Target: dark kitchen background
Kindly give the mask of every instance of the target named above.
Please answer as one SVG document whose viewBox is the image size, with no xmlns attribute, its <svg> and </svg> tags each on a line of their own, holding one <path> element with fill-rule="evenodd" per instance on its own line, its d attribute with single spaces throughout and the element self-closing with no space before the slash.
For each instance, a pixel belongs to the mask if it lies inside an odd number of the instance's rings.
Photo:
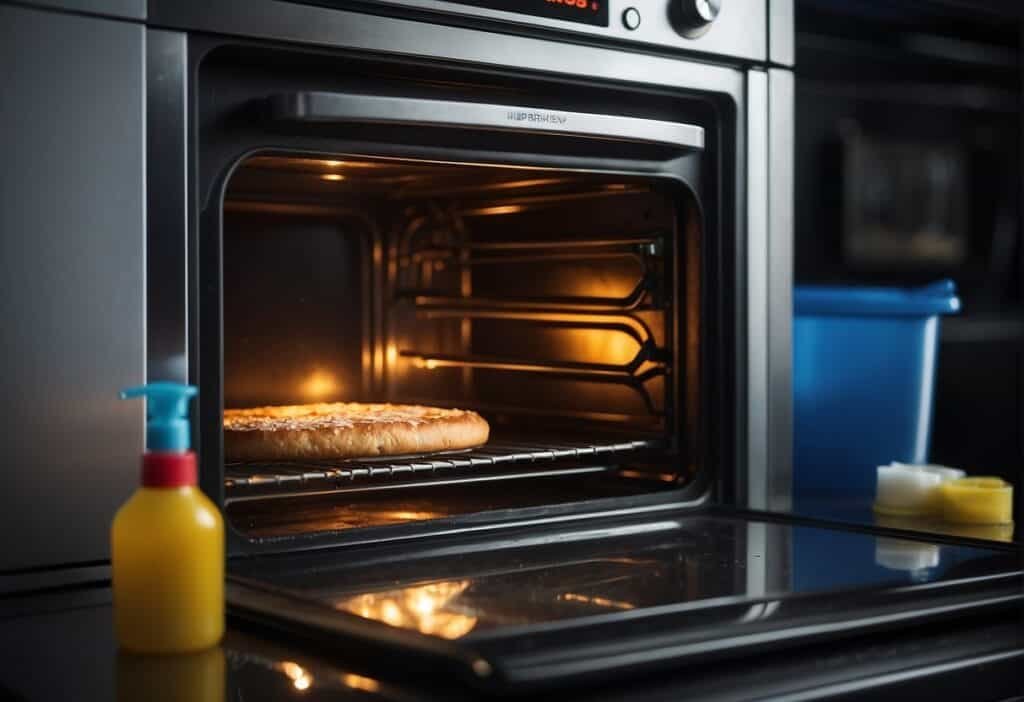
<svg viewBox="0 0 1024 702">
<path fill-rule="evenodd" d="M 795 282 L 802 283 L 917 285 L 948 277 L 956 281 L 963 312 L 942 319 L 930 461 L 963 468 L 971 474 L 998 475 L 1020 486 L 1024 323 L 1022 304 L 1021 185 L 1021 33 L 1016 2 L 879 2 L 875 0 L 799 0 L 796 5 Z M 1019 489 L 1014 513 L 1021 514 Z"/>
</svg>

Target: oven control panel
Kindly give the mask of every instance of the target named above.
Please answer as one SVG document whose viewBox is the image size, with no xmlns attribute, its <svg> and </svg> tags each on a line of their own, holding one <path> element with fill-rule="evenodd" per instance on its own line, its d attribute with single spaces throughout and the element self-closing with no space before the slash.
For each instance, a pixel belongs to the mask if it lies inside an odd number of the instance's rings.
<svg viewBox="0 0 1024 702">
<path fill-rule="evenodd" d="M 460 4 L 508 11 L 536 17 L 542 17 L 608 27 L 609 21 L 609 12 L 608 3 L 604 0 L 524 0 L 517 2 L 506 0 L 451 0 Z"/>
<path fill-rule="evenodd" d="M 746 60 L 761 61 L 766 59 L 769 5 L 793 0 L 370 0 L 369 5 L 411 8 L 438 14 L 438 20 L 469 18 L 516 25 L 520 28 L 536 28 L 538 35 L 550 36 L 551 32 L 583 34 L 616 42 L 627 42 L 720 55 Z"/>
</svg>

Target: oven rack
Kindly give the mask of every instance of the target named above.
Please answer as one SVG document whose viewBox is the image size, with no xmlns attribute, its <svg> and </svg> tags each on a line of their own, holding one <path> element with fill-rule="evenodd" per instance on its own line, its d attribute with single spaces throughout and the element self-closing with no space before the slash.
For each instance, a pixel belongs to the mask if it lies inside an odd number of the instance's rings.
<svg viewBox="0 0 1024 702">
<path fill-rule="evenodd" d="M 575 460 L 608 456 L 659 448 L 665 444 L 661 439 L 609 439 L 605 440 L 513 441 L 493 440 L 478 448 L 425 454 L 341 460 L 260 462 L 229 462 L 225 464 L 225 487 L 230 491 L 265 488 L 310 490 L 325 489 L 341 489 L 378 478 L 427 478 L 441 474 L 449 475 L 464 470 L 472 471 L 511 464 L 544 464 L 562 460 Z"/>
</svg>

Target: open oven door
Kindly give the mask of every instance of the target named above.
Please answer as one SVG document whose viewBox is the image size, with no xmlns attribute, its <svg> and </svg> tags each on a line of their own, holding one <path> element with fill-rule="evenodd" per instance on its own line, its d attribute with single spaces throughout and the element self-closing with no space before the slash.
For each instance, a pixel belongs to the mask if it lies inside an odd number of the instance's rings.
<svg viewBox="0 0 1024 702">
<path fill-rule="evenodd" d="M 669 511 L 531 525 L 402 543 L 386 543 L 246 558 L 229 563 L 228 604 L 236 623 L 270 629 L 385 673 L 389 669 L 459 677 L 478 687 L 499 691 L 576 682 L 757 652 L 1004 608 L 1018 611 L 1023 598 L 1019 555 L 1010 546 L 879 529 L 856 529 L 775 516 L 707 509 Z"/>
</svg>

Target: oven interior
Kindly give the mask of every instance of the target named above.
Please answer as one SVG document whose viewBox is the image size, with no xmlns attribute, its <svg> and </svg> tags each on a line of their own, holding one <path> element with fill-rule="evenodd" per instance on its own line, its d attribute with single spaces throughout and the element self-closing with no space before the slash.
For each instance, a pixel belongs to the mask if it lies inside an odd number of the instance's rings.
<svg viewBox="0 0 1024 702">
<path fill-rule="evenodd" d="M 476 410 L 491 423 L 491 439 L 478 449 L 440 454 L 337 461 L 224 463 L 225 511 L 235 529 L 252 539 L 375 527 L 484 512 L 648 495 L 685 486 L 697 471 L 700 382 L 700 236 L 698 213 L 688 189 L 678 181 L 633 175 L 349 156 L 260 153 L 243 160 L 228 181 L 223 202 L 223 390 L 225 408 L 337 401 L 414 403 Z"/>
</svg>

